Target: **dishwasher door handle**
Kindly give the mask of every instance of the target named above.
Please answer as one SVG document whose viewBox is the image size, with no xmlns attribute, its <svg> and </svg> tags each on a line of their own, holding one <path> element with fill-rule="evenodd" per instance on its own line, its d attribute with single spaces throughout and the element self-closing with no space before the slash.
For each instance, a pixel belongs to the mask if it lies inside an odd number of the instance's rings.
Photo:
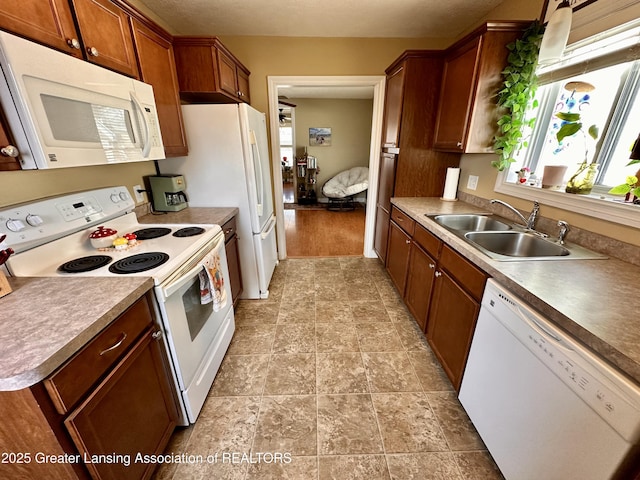
<svg viewBox="0 0 640 480">
<path fill-rule="evenodd" d="M 553 332 L 549 330 L 546 326 L 534 318 L 524 313 L 520 308 L 516 308 L 516 311 L 519 317 L 533 329 L 538 333 L 544 337 L 552 340 L 560 347 L 567 351 L 573 352 L 576 351 L 561 338 Z"/>
</svg>

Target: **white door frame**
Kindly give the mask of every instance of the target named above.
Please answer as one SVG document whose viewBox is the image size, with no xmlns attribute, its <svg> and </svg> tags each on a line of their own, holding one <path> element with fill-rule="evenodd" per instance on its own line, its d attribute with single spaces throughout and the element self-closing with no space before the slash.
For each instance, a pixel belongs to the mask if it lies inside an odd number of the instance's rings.
<svg viewBox="0 0 640 480">
<path fill-rule="evenodd" d="M 268 76 L 268 90 L 270 135 L 271 139 L 275 209 L 277 222 L 276 228 L 278 247 L 278 255 L 281 260 L 286 259 L 286 240 L 284 220 L 284 209 L 281 166 L 279 155 L 279 140 L 278 93 L 278 86 L 374 86 L 372 122 L 369 164 L 369 186 L 367 198 L 364 244 L 363 256 L 371 258 L 377 257 L 373 248 L 374 238 L 378 180 L 379 158 L 384 102 L 385 76 Z"/>
</svg>

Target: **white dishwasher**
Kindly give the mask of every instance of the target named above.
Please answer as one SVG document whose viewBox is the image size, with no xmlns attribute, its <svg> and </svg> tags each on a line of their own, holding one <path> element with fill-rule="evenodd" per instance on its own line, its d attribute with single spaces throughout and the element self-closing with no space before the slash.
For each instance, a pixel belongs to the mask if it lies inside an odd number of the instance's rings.
<svg viewBox="0 0 640 480">
<path fill-rule="evenodd" d="M 638 452 L 640 433 L 640 388 L 494 281 L 490 279 L 487 284 L 460 391 L 459 399 L 506 479 L 511 480 L 548 480 L 629 478 L 623 465 Z"/>
</svg>

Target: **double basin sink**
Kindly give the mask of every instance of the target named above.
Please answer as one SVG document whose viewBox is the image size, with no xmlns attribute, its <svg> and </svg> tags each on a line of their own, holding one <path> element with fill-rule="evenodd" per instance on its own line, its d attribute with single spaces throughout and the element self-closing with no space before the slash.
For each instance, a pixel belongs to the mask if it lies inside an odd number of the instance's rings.
<svg viewBox="0 0 640 480">
<path fill-rule="evenodd" d="M 491 258 L 503 261 L 528 260 L 592 259 L 607 258 L 577 245 L 561 244 L 545 237 L 540 233 L 527 230 L 520 226 L 500 217 L 490 214 L 440 214 L 438 215 L 426 215 L 431 219 Z"/>
</svg>

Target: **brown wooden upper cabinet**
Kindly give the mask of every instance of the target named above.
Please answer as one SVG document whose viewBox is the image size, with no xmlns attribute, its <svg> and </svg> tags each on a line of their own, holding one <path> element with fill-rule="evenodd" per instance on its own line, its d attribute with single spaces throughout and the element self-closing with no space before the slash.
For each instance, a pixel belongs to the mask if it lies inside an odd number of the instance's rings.
<svg viewBox="0 0 640 480">
<path fill-rule="evenodd" d="M 10 0 L 0 2 L 0 28 L 10 32 L 30 39 L 68 53 L 79 58 L 83 57 L 79 35 L 76 29 L 68 0 Z"/>
<path fill-rule="evenodd" d="M 507 45 L 519 37 L 530 22 L 489 22 L 454 44 L 446 51 L 445 62 L 441 86 L 435 134 L 434 148 L 442 151 L 466 153 L 493 153 L 493 145 L 500 113 L 496 106 L 496 95 L 502 84 L 501 72 L 506 66 L 508 55 Z"/>
<path fill-rule="evenodd" d="M 142 80 L 153 86 L 160 126 L 165 152 L 168 157 L 175 156 L 186 156 L 188 152 L 187 142 L 182 117 L 180 103 L 178 82 L 171 36 L 165 32 L 158 29 L 153 29 L 146 25 L 136 18 L 131 18 L 131 25 L 136 48 L 139 68 Z"/>
<path fill-rule="evenodd" d="M 250 103 L 249 82 L 249 71 L 220 41 L 217 37 L 191 36 L 174 37 L 174 50 L 180 89 L 180 96 L 185 101 L 193 103 L 237 103 L 241 102 Z"/>
</svg>

